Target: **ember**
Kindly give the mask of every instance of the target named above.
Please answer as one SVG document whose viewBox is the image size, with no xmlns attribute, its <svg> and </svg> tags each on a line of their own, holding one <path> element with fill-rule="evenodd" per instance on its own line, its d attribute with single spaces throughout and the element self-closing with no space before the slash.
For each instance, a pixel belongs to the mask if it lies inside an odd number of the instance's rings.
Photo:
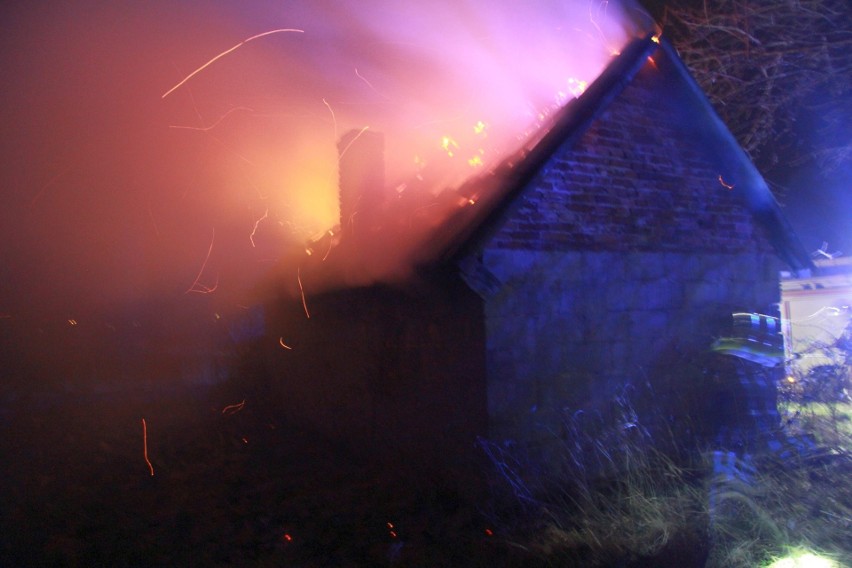
<svg viewBox="0 0 852 568">
<path fill-rule="evenodd" d="M 147 431 L 147 425 L 146 420 L 142 417 L 143 439 L 143 453 L 144 459 L 150 471 L 150 475 L 154 477 L 154 469 L 152 464 L 148 456 Z"/>
</svg>

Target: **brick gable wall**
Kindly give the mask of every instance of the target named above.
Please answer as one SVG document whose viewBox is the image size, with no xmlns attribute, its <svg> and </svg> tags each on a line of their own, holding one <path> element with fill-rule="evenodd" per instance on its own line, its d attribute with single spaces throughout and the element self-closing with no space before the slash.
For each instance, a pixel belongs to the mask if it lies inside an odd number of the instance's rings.
<svg viewBox="0 0 852 568">
<path fill-rule="evenodd" d="M 748 438 L 777 416 L 752 414 L 755 408 L 773 408 L 773 388 L 757 393 L 744 392 L 738 372 L 745 363 L 709 353 L 713 341 L 726 333 L 731 313 L 748 310 L 770 313 L 778 299 L 778 260 L 761 225 L 754 220 L 738 188 L 728 189 L 718 179 L 725 176 L 724 148 L 716 149 L 699 125 L 683 82 L 664 68 L 647 65 L 574 145 L 557 152 L 523 195 L 517 208 L 465 269 L 469 284 L 478 289 L 470 274 L 487 276 L 487 285 L 478 290 L 485 302 L 489 417 L 492 436 L 526 441 L 558 456 L 561 441 L 553 437 L 576 411 L 599 412 L 629 387 L 639 391 L 650 385 L 655 394 L 635 408 L 643 425 L 662 419 L 661 431 L 670 429 L 687 438 L 695 435 L 704 443 L 715 443 L 725 431 Z"/>
<path fill-rule="evenodd" d="M 728 189 L 718 180 L 725 170 L 689 122 L 690 110 L 678 95 L 678 86 L 671 84 L 659 69 L 647 65 L 573 148 L 556 156 L 548 163 L 534 187 L 529 188 L 519 209 L 498 234 L 494 243 L 495 248 L 546 250 L 654 250 L 676 252 L 712 251 L 716 252 L 769 251 L 770 247 L 761 227 L 755 225 L 736 189 Z"/>
</svg>

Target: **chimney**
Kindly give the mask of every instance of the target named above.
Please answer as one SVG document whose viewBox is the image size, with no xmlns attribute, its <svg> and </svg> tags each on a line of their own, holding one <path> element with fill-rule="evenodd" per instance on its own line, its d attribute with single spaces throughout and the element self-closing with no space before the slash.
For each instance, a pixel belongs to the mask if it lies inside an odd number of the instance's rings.
<svg viewBox="0 0 852 568">
<path fill-rule="evenodd" d="M 383 134 L 366 130 L 352 130 L 343 135 L 338 144 L 339 168 L 339 190 L 341 238 L 345 240 L 363 239 L 375 228 L 379 221 L 381 209 L 386 199 L 384 168 L 384 139 Z"/>
</svg>

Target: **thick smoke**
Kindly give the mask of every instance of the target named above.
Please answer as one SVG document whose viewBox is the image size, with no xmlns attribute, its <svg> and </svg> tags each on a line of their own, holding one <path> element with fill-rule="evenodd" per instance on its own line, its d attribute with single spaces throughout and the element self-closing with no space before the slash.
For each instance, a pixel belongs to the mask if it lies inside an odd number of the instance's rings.
<svg viewBox="0 0 852 568">
<path fill-rule="evenodd" d="M 210 296 L 222 303 L 239 302 L 263 273 L 340 222 L 338 204 L 338 140 L 349 131 L 381 132 L 385 142 L 385 189 L 391 195 L 407 190 L 413 178 L 430 197 L 485 173 L 525 142 L 549 113 L 583 90 L 645 21 L 639 9 L 626 12 L 613 2 L 536 0 L 520 3 L 475 1 L 401 2 L 388 0 L 264 2 L 155 2 L 78 2 L 63 6 L 30 3 L 3 8 L 2 70 L 8 86 L 2 98 L 3 165 L 2 261 L 5 273 L 0 310 L 11 315 L 31 310 L 61 318 L 159 296 Z"/>
</svg>

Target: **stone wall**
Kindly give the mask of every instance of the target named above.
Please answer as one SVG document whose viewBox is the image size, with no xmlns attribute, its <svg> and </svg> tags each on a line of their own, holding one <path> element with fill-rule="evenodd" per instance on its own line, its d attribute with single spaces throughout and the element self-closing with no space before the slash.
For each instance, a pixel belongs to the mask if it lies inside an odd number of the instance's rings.
<svg viewBox="0 0 852 568">
<path fill-rule="evenodd" d="M 498 438 L 547 438 L 558 429 L 566 411 L 601 409 L 629 385 L 636 389 L 637 406 L 650 386 L 659 398 L 643 411 L 667 414 L 681 421 L 689 421 L 696 434 L 708 437 L 736 411 L 709 407 L 727 391 L 738 389 L 733 377 L 717 377 L 706 368 L 711 342 L 725 332 L 733 311 L 769 310 L 778 301 L 777 260 L 761 253 L 721 254 L 693 254 L 662 252 L 564 252 L 493 249 L 485 252 L 481 263 L 502 284 L 485 302 L 487 338 L 488 402 L 493 434 Z"/>
</svg>

